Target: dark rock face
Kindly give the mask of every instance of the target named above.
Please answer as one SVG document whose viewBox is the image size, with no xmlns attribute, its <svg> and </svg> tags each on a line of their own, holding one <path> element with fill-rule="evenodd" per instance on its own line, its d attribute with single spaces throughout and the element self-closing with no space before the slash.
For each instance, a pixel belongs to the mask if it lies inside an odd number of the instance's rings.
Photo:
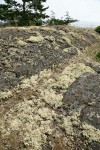
<svg viewBox="0 0 100 150">
<path fill-rule="evenodd" d="M 96 65 L 95 67 L 94 65 L 94 69 L 99 75 L 100 73 L 100 65 Z"/>
<path fill-rule="evenodd" d="M 96 128 L 99 128 L 100 130 L 100 118 L 98 117 L 100 114 L 100 82 L 100 75 L 95 75 L 88 73 L 86 74 L 85 74 L 76 81 L 69 87 L 68 91 L 64 94 L 63 103 L 64 110 L 67 112 L 72 109 L 72 110 L 76 109 L 75 110 L 81 111 L 81 118 L 80 118 L 83 123 L 84 121 L 92 125 Z"/>
<path fill-rule="evenodd" d="M 88 149 L 97 150 L 98 149 L 99 150 L 100 148 L 100 143 L 98 142 L 92 142 L 89 146 L 90 148 Z"/>
<path fill-rule="evenodd" d="M 15 73 L 9 72 L 5 72 L 1 74 L 0 77 L 0 90 L 4 91 L 8 91 L 7 90 L 12 88 L 10 87 L 13 87 L 17 85 L 19 81 L 20 80 L 16 77 Z"/>
<path fill-rule="evenodd" d="M 71 110 L 79 111 L 80 113 L 80 119 L 81 123 L 85 123 L 84 122 L 90 125 L 91 125 L 97 129 L 100 129 L 100 95 L 100 75 L 95 75 L 88 73 L 85 74 L 74 82 L 68 89 L 66 93 L 64 94 L 63 101 L 63 108 L 66 113 L 67 117 L 68 116 L 68 112 Z M 100 143 L 95 141 L 96 142 L 89 142 L 91 143 L 87 145 L 87 148 L 93 150 L 100 149 Z M 81 131 L 77 130 L 76 133 L 80 132 Z M 91 132 L 90 134 L 92 134 Z"/>
</svg>

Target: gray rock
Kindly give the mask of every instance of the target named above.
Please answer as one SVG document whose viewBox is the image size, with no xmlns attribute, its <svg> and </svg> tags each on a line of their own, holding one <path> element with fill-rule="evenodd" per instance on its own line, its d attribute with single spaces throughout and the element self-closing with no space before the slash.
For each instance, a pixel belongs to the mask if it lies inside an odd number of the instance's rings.
<svg viewBox="0 0 100 150">
<path fill-rule="evenodd" d="M 93 67 L 95 71 L 99 74 L 100 74 L 100 65 L 97 65 Z"/>
<path fill-rule="evenodd" d="M 63 108 L 67 114 L 69 110 L 73 110 L 73 109 L 77 111 L 81 111 L 81 121 L 84 122 L 84 121 L 92 125 L 96 128 L 100 128 L 100 118 L 98 117 L 100 114 L 100 82 L 100 75 L 96 75 L 88 73 L 85 74 L 74 82 L 68 89 L 66 93 L 64 94 L 63 103 Z"/>
</svg>

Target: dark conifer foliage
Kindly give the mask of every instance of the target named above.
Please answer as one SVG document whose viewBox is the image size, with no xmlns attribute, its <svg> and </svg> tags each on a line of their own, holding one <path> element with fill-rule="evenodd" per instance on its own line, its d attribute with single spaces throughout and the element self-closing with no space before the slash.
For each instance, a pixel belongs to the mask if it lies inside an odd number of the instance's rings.
<svg viewBox="0 0 100 150">
<path fill-rule="evenodd" d="M 0 4 L 0 20 L 8 22 L 7 23 L 7 24 L 16 26 L 20 25 L 18 26 L 33 25 L 42 25 L 43 23 L 43 19 L 44 19 L 50 16 L 48 16 L 44 13 L 48 7 L 44 8 L 43 2 L 46 2 L 46 0 L 22 0 L 22 3 L 18 3 L 17 1 L 13 0 L 4 0 L 5 2 L 4 4 Z"/>
<path fill-rule="evenodd" d="M 35 25 L 39 26 L 44 24 L 51 25 L 66 25 L 73 22 L 75 22 L 78 20 L 75 20 L 69 16 L 69 15 L 67 12 L 64 18 L 58 19 L 56 17 L 52 10 L 52 14 L 51 18 L 46 14 L 46 10 L 50 7 L 44 7 L 44 2 L 45 4 L 47 0 L 22 0 L 22 2 L 20 3 L 16 0 L 4 0 L 5 3 L 4 4 L 0 4 L 0 20 L 5 22 L 6 25 L 15 26 L 24 26 Z M 50 19 L 47 19 L 48 18 Z"/>
<path fill-rule="evenodd" d="M 66 12 L 64 19 L 63 17 L 60 19 L 59 19 L 55 17 L 55 13 L 52 11 L 50 12 L 52 12 L 50 20 L 49 18 L 48 21 L 47 21 L 49 25 L 68 25 L 69 23 L 73 23 L 77 21 L 77 20 L 70 17 L 68 12 Z"/>
<path fill-rule="evenodd" d="M 45 11 L 50 7 L 43 7 L 45 6 L 41 3 L 46 2 L 46 0 L 33 0 L 33 6 L 35 13 L 34 11 L 35 20 L 35 24 L 38 25 L 42 25 L 44 23 L 43 19 L 45 19 L 49 17 L 50 16 L 46 15 Z"/>
</svg>

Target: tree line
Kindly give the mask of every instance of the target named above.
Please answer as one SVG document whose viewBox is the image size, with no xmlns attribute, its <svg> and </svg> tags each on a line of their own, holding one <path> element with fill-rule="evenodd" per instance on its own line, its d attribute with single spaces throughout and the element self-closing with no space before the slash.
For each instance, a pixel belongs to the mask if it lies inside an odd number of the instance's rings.
<svg viewBox="0 0 100 150">
<path fill-rule="evenodd" d="M 4 22 L 5 24 L 13 26 L 24 26 L 35 25 L 40 26 L 44 24 L 53 25 L 57 25 L 68 24 L 76 21 L 78 21 L 70 17 L 68 13 L 66 13 L 66 17 L 63 19 L 58 19 L 56 18 L 54 13 L 53 12 L 51 17 L 46 14 L 46 10 L 50 7 L 44 7 L 44 2 L 45 4 L 47 0 L 22 0 L 22 3 L 20 3 L 15 0 L 4 0 L 4 4 L 0 4 L 0 20 Z"/>
</svg>

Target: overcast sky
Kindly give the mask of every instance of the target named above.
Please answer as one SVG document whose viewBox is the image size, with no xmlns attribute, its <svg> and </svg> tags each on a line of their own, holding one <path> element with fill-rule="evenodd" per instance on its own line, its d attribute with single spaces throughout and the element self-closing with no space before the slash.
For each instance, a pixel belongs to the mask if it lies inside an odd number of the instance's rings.
<svg viewBox="0 0 100 150">
<path fill-rule="evenodd" d="M 100 22 L 100 0 L 47 0 L 47 4 L 49 5 L 49 11 L 52 10 L 56 13 L 58 17 L 60 17 L 64 15 L 66 11 L 68 11 L 71 17 L 72 17 L 79 20 L 86 21 Z"/>
<path fill-rule="evenodd" d="M 65 15 L 65 12 L 68 11 L 70 16 L 75 19 L 77 19 L 81 21 L 87 21 L 100 22 L 100 0 L 47 0 L 46 5 L 47 6 L 49 6 L 49 10 L 47 10 L 47 13 L 51 14 L 51 10 L 55 12 L 56 16 L 60 18 Z M 16 1 L 20 1 L 22 0 L 18 0 Z M 4 1 L 2 0 L 0 0 L 0 1 Z"/>
</svg>

